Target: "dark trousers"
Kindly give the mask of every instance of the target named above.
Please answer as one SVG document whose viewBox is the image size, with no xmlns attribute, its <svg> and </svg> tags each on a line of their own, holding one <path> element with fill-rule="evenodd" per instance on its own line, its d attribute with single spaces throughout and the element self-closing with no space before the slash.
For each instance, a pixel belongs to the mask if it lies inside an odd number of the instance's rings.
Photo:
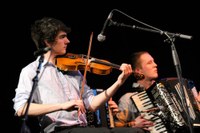
<svg viewBox="0 0 200 133">
<path fill-rule="evenodd" d="M 110 130 L 111 132 L 112 133 L 145 133 L 145 131 L 143 129 L 139 128 L 125 127 L 118 127 L 114 128 Z"/>
<path fill-rule="evenodd" d="M 110 130 L 107 128 L 103 127 L 99 128 L 87 127 L 76 127 L 74 128 L 59 129 L 57 129 L 56 128 L 55 133 L 110 133 Z"/>
<path fill-rule="evenodd" d="M 77 127 L 75 128 L 68 128 L 55 131 L 55 133 L 145 133 L 144 130 L 143 130 L 139 128 L 124 127 L 120 128 L 122 127 L 110 129 L 105 127 L 100 127 L 96 128 L 90 127 Z"/>
</svg>

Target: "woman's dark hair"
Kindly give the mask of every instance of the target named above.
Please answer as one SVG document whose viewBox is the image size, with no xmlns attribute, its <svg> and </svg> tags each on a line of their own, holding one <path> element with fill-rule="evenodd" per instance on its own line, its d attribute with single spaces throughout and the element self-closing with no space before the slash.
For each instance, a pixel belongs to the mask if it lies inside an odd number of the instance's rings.
<svg viewBox="0 0 200 133">
<path fill-rule="evenodd" d="M 69 33 L 71 30 L 72 29 L 68 27 L 62 22 L 61 21 L 54 18 L 46 17 L 43 18 L 39 20 L 36 20 L 34 24 L 32 25 L 31 26 L 31 35 L 32 39 L 36 45 L 36 46 L 38 49 L 46 47 L 45 42 L 44 44 L 44 40 L 47 40 L 49 42 L 54 42 L 55 40 L 55 38 L 60 31 L 65 31 L 63 32 Z"/>
</svg>

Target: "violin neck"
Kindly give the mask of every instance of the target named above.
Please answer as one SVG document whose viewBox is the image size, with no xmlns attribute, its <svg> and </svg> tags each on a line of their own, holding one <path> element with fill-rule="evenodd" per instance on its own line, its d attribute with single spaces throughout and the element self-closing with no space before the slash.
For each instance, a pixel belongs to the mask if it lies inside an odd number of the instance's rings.
<svg viewBox="0 0 200 133">
<path fill-rule="evenodd" d="M 110 66 L 116 69 L 119 69 L 120 67 L 121 66 L 113 63 L 103 61 L 98 59 L 92 58 L 91 62 L 98 63 L 104 65 Z"/>
</svg>

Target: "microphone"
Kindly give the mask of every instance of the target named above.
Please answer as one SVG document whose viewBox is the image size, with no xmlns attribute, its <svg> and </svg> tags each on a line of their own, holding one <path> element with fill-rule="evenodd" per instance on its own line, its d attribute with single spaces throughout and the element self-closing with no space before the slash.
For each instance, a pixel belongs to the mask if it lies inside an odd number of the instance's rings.
<svg viewBox="0 0 200 133">
<path fill-rule="evenodd" d="M 100 42 L 101 42 L 105 41 L 106 37 L 104 34 L 106 27 L 111 20 L 113 14 L 112 11 L 111 11 L 109 15 L 108 16 L 108 17 L 105 22 L 102 29 L 100 34 L 97 36 L 97 40 Z"/>
<path fill-rule="evenodd" d="M 46 53 L 50 50 L 52 49 L 49 47 L 44 47 L 46 48 L 42 48 L 34 52 L 34 56 L 39 56 Z"/>
</svg>

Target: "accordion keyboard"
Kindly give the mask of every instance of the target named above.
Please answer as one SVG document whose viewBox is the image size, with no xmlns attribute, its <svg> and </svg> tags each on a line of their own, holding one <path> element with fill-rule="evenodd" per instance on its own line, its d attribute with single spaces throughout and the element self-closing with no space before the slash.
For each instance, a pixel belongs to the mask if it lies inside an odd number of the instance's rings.
<svg viewBox="0 0 200 133">
<path fill-rule="evenodd" d="M 135 104 L 137 108 L 140 113 L 145 115 L 144 118 L 153 121 L 155 125 L 154 126 L 150 128 L 150 132 L 153 133 L 168 133 L 167 128 L 166 128 L 164 123 L 160 117 L 154 113 L 157 109 L 153 104 L 147 94 L 146 91 L 141 91 L 143 92 L 137 93 L 135 94 L 131 97 Z"/>
</svg>

